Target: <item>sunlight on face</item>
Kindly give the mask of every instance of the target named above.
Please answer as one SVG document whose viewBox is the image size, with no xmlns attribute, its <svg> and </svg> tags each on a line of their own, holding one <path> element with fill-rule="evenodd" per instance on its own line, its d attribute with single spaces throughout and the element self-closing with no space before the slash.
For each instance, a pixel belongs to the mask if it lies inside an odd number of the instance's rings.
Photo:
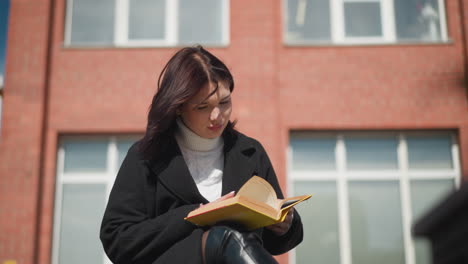
<svg viewBox="0 0 468 264">
<path fill-rule="evenodd" d="M 221 135 L 228 123 L 232 110 L 231 94 L 229 88 L 223 83 L 219 83 L 219 87 L 215 93 L 208 97 L 215 90 L 215 85 L 211 83 L 206 85 L 194 96 L 181 106 L 181 118 L 183 122 L 188 128 L 201 137 L 206 138 L 214 138 Z"/>
</svg>

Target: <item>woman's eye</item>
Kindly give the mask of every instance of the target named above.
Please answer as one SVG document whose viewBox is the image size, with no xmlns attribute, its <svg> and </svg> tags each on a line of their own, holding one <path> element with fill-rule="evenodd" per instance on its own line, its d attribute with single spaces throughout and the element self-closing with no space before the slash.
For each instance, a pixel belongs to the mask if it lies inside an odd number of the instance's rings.
<svg viewBox="0 0 468 264">
<path fill-rule="evenodd" d="M 195 109 L 199 110 L 203 110 L 207 108 L 207 106 L 199 106 Z"/>
<path fill-rule="evenodd" d="M 227 104 L 231 101 L 229 100 L 227 101 L 220 102 L 221 105 Z"/>
</svg>

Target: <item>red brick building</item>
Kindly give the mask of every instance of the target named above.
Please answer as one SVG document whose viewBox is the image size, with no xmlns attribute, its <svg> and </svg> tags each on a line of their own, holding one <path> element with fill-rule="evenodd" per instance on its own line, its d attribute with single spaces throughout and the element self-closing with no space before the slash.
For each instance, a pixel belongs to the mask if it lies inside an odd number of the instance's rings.
<svg viewBox="0 0 468 264">
<path fill-rule="evenodd" d="M 238 119 L 238 129 L 261 141 L 269 153 L 284 189 L 290 194 L 304 192 L 316 193 L 315 197 L 300 209 L 306 231 L 304 243 L 292 254 L 280 256 L 281 263 L 377 263 L 425 263 L 427 250 L 422 243 L 411 238 L 411 224 L 446 191 L 455 188 L 468 177 L 468 105 L 467 100 L 468 0 L 286 0 L 280 1 L 208 0 L 197 3 L 179 0 L 135 2 L 131 0 L 109 0 L 97 2 L 78 0 L 11 0 L 0 143 L 0 263 L 105 263 L 96 230 L 115 173 L 128 145 L 144 132 L 147 110 L 156 87 L 157 78 L 164 64 L 180 46 L 201 43 L 224 61 L 232 71 L 236 82 L 233 117 Z"/>
</svg>

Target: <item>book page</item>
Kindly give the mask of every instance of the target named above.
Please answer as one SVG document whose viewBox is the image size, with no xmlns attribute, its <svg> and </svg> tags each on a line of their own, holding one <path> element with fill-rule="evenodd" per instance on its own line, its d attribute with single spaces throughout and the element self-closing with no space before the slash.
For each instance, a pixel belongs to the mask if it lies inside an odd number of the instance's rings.
<svg viewBox="0 0 468 264">
<path fill-rule="evenodd" d="M 281 210 L 281 211 L 288 210 L 292 207 L 299 203 L 309 199 L 313 195 L 299 195 L 301 196 L 297 196 L 288 198 L 281 200 L 280 206 Z"/>
<path fill-rule="evenodd" d="M 204 212 L 206 212 L 214 210 L 219 208 L 224 207 L 237 203 L 239 199 L 239 197 L 235 196 L 236 197 L 228 198 L 228 199 L 216 202 L 213 202 L 206 204 L 202 207 L 200 207 L 192 211 L 187 215 L 190 216 L 206 213 Z"/>
<path fill-rule="evenodd" d="M 296 203 L 301 200 L 299 199 L 295 199 L 291 200 L 287 200 L 283 202 L 282 201 L 281 208 L 285 208 L 286 207 Z"/>
<path fill-rule="evenodd" d="M 246 182 L 237 193 L 237 196 L 244 196 L 257 201 L 265 203 L 269 205 L 274 208 L 278 207 L 277 206 L 277 198 L 276 193 L 272 186 L 264 179 L 257 176 L 254 176 Z"/>
</svg>

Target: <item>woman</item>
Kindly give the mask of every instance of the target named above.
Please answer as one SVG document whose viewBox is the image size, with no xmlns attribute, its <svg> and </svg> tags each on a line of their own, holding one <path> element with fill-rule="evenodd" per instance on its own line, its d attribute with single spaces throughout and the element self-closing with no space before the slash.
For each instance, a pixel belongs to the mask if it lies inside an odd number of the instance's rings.
<svg viewBox="0 0 468 264">
<path fill-rule="evenodd" d="M 207 203 L 232 197 L 251 176 L 257 175 L 267 180 L 282 199 L 282 194 L 274 171 L 266 152 L 259 142 L 234 130 L 230 117 L 232 106 L 231 93 L 234 87 L 233 79 L 225 64 L 200 46 L 180 49 L 169 61 L 159 77 L 158 90 L 154 97 L 149 112 L 145 137 L 131 147 L 117 175 L 102 222 L 100 237 L 107 255 L 115 263 L 277 263 L 271 255 L 282 254 L 302 242 L 303 231 L 299 215 L 292 209 L 284 222 L 249 232 L 227 226 L 199 227 L 184 220 L 189 212 Z"/>
</svg>

